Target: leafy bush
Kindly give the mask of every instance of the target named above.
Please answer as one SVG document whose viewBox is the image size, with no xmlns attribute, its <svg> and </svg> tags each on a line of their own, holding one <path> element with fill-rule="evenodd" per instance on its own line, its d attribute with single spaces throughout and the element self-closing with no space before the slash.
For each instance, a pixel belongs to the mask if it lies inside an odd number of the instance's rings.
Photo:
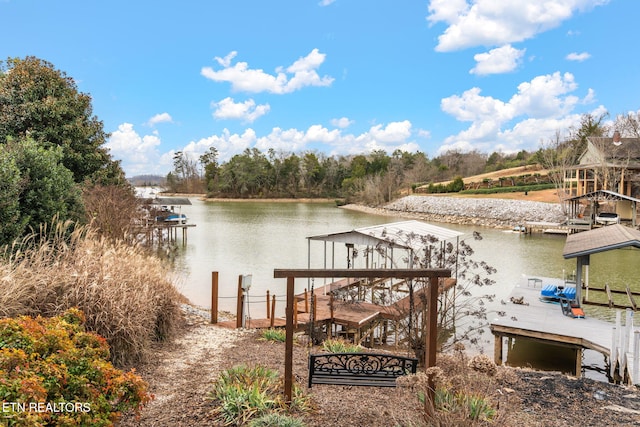
<svg viewBox="0 0 640 427">
<path fill-rule="evenodd" d="M 134 371 L 124 372 L 115 368 L 109 361 L 109 347 L 104 338 L 85 331 L 83 312 L 72 308 L 60 316 L 50 318 L 21 316 L 17 318 L 0 319 L 0 394 L 3 404 L 0 420 L 8 426 L 38 426 L 53 425 L 76 426 L 112 426 L 124 411 L 138 411 L 153 398 L 148 392 L 148 386 Z"/>
<path fill-rule="evenodd" d="M 272 413 L 253 420 L 249 423 L 249 427 L 304 427 L 305 424 L 300 420 L 296 418 L 286 415 L 276 413 Z"/>
<path fill-rule="evenodd" d="M 352 343 L 341 339 L 328 339 L 323 342 L 323 350 L 332 353 L 355 353 L 363 351 L 363 347 L 357 344 Z"/>
<path fill-rule="evenodd" d="M 285 342 L 286 338 L 286 331 L 283 329 L 276 329 L 270 328 L 262 331 L 261 335 L 261 339 L 268 341 L 275 342 Z"/>
<path fill-rule="evenodd" d="M 216 402 L 216 408 L 214 412 L 218 419 L 226 425 L 243 425 L 250 421 L 274 413 L 288 412 L 286 413 L 306 412 L 311 409 L 310 400 L 295 383 L 292 392 L 292 401 L 288 406 L 284 400 L 284 388 L 283 379 L 279 376 L 278 372 L 262 366 L 249 367 L 241 365 L 223 371 L 219 376 L 209 397 Z"/>
<path fill-rule="evenodd" d="M 537 191 L 551 189 L 555 188 L 555 184 L 532 184 L 530 185 L 526 185 L 503 187 L 494 187 L 488 188 L 472 189 L 460 191 L 460 194 L 493 194 L 515 192 L 533 191 Z"/>
<path fill-rule="evenodd" d="M 428 188 L 428 193 L 447 193 L 458 192 L 464 189 L 464 183 L 462 177 L 458 176 L 455 179 L 447 184 L 435 184 L 431 183 Z"/>
<path fill-rule="evenodd" d="M 490 421 L 496 416 L 496 411 L 487 400 L 481 396 L 473 395 L 468 395 L 461 392 L 455 393 L 447 389 L 437 388 L 435 394 L 435 402 L 434 406 L 436 411 L 447 413 L 456 414 L 461 418 L 473 421 Z M 419 392 L 419 399 L 424 405 L 425 401 L 425 396 L 424 392 Z"/>
</svg>

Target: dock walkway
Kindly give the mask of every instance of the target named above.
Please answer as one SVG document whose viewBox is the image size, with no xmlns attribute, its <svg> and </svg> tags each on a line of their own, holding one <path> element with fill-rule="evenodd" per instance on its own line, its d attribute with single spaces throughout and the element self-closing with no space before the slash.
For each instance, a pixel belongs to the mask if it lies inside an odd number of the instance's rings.
<svg viewBox="0 0 640 427">
<path fill-rule="evenodd" d="M 502 364 L 503 358 L 503 338 L 524 338 L 541 341 L 551 344 L 565 346 L 572 348 L 576 351 L 576 376 L 580 376 L 582 365 L 582 350 L 591 349 L 601 353 L 610 359 L 614 324 L 587 316 L 586 318 L 573 318 L 563 315 L 560 305 L 544 302 L 539 299 L 541 287 L 548 284 L 563 285 L 562 279 L 542 278 L 535 280 L 528 280 L 524 278 L 514 289 L 509 300 L 505 302 L 504 309 L 490 324 L 490 328 L 495 338 L 494 356 L 496 364 Z M 632 372 L 632 360 L 627 360 L 627 369 Z"/>
</svg>

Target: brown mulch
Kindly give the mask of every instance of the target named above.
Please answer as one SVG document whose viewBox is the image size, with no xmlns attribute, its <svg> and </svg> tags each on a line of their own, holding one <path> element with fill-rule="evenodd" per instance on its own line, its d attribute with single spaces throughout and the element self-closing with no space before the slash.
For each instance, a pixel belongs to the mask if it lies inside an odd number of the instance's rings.
<svg viewBox="0 0 640 427">
<path fill-rule="evenodd" d="M 216 404 L 207 397 L 217 376 L 222 370 L 241 364 L 249 366 L 260 365 L 284 372 L 284 344 L 262 341 L 256 331 L 235 331 L 197 321 L 191 321 L 177 341 L 157 346 L 152 362 L 140 367 L 138 371 L 149 383 L 155 398 L 138 417 L 126 414 L 119 425 L 128 427 L 139 426 L 213 426 L 222 425 L 212 414 Z M 510 368 L 498 368 L 504 375 L 497 375 L 492 382 L 494 389 L 486 391 L 498 405 L 499 421 L 491 424 L 505 426 L 640 426 L 640 395 L 636 388 L 605 383 L 589 379 L 576 379 L 562 374 Z M 354 426 L 413 426 L 426 425 L 416 390 L 406 386 L 394 388 L 354 387 L 316 385 L 310 389 L 306 388 L 308 348 L 297 344 L 294 348 L 294 373 L 296 382 L 311 395 L 316 410 L 301 417 L 307 426 L 349 427 Z M 466 425 L 451 422 L 445 417 L 439 417 L 439 425 Z"/>
</svg>

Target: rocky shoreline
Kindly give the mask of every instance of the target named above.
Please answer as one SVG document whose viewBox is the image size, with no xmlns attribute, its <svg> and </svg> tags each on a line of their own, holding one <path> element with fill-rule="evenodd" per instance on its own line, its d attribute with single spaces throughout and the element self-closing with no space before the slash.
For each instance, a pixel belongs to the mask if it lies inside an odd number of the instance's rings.
<svg viewBox="0 0 640 427">
<path fill-rule="evenodd" d="M 542 222 L 559 223 L 567 219 L 559 203 L 551 203 L 509 199 L 489 198 L 469 198 L 442 196 L 423 196 L 409 195 L 380 207 L 370 207 L 351 204 L 342 206 L 344 208 L 374 214 L 395 216 L 436 222 L 490 227 L 495 228 L 510 229 L 522 225 L 526 222 Z"/>
</svg>

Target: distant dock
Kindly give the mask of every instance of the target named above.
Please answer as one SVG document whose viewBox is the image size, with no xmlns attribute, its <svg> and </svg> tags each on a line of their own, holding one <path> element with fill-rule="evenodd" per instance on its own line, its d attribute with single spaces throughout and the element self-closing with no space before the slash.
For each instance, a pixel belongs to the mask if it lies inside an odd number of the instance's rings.
<svg viewBox="0 0 640 427">
<path fill-rule="evenodd" d="M 528 221 L 523 224 L 525 225 L 517 226 L 518 230 L 526 234 L 540 233 L 553 234 L 569 234 L 570 229 L 565 223 L 543 222 L 545 221 L 540 222 Z"/>
</svg>

